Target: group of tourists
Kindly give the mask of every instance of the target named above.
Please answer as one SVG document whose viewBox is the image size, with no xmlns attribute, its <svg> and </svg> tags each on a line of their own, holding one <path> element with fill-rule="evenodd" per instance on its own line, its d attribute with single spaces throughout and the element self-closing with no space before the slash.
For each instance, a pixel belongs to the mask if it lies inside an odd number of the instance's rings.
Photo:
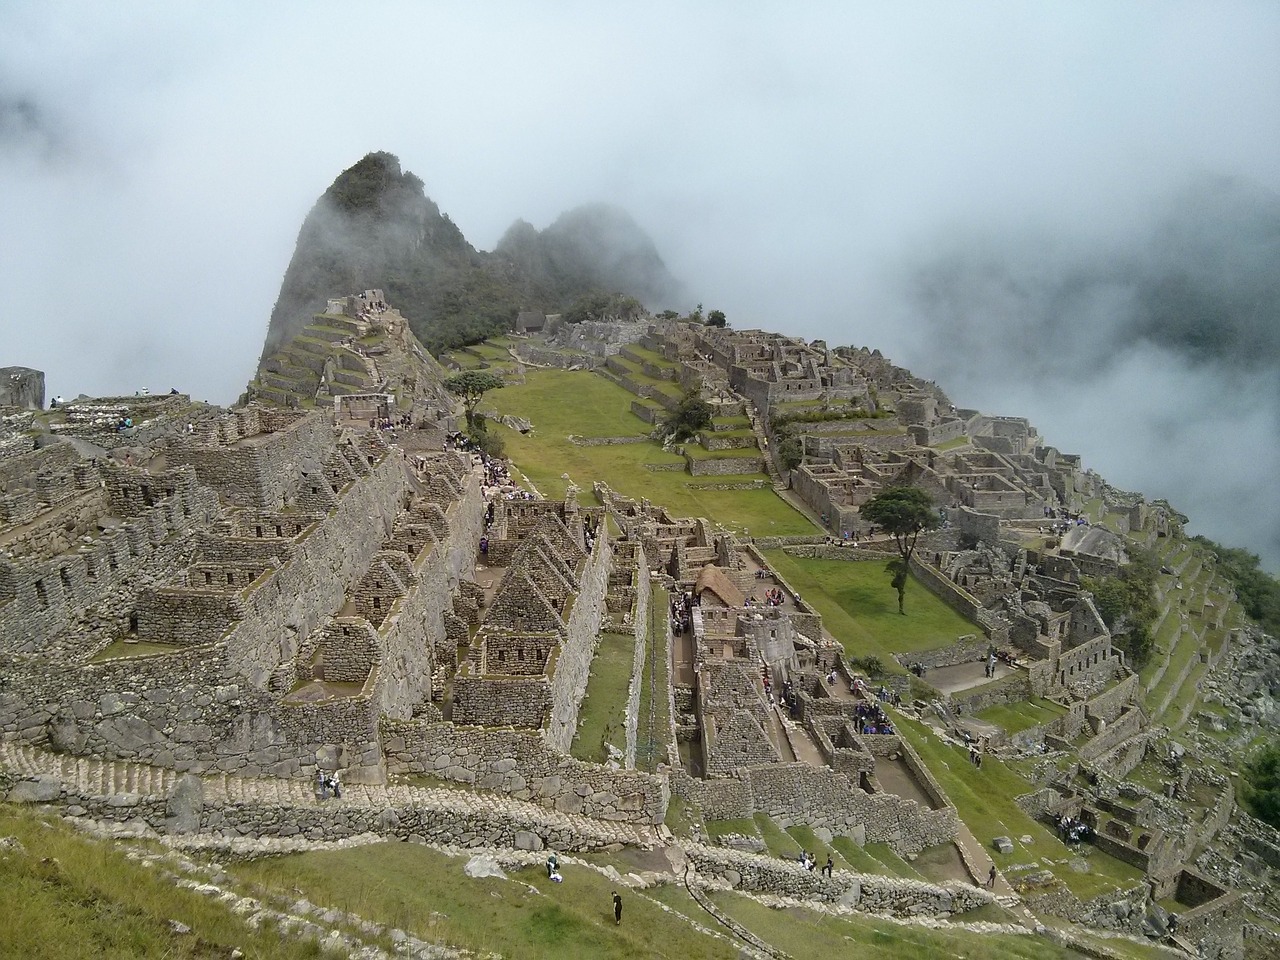
<svg viewBox="0 0 1280 960">
<path fill-rule="evenodd" d="M 339 774 L 336 770 L 330 773 L 323 770 L 318 770 L 315 787 L 317 800 L 327 799 L 331 796 L 336 799 L 340 799 L 342 787 Z"/>
<path fill-rule="evenodd" d="M 1059 837 L 1065 845 L 1076 844 L 1089 838 L 1093 832 L 1092 828 L 1085 822 L 1076 818 L 1061 815 L 1057 816 L 1057 829 Z"/>
<path fill-rule="evenodd" d="M 855 706 L 855 716 L 860 734 L 891 734 L 895 732 L 892 723 L 879 702 L 865 701 L 859 701 Z"/>
<path fill-rule="evenodd" d="M 817 861 L 814 854 L 807 851 L 802 851 L 800 858 L 801 865 L 807 870 L 811 872 L 815 870 L 817 866 Z M 825 862 L 820 871 L 827 877 L 831 877 L 834 867 L 833 857 L 829 854 Z"/>
</svg>

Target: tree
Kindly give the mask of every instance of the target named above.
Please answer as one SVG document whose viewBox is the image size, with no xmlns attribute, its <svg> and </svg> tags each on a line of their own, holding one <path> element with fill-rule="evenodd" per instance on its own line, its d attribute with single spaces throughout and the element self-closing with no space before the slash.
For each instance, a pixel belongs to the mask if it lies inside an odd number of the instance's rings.
<svg viewBox="0 0 1280 960">
<path fill-rule="evenodd" d="M 1272 743 L 1262 749 L 1246 764 L 1243 788 L 1243 799 L 1254 815 L 1275 827 L 1280 827 L 1280 744 Z"/>
<path fill-rule="evenodd" d="M 503 379 L 495 374 L 477 370 L 471 370 L 450 377 L 444 383 L 447 390 L 460 398 L 463 404 L 469 433 L 476 434 L 475 409 L 485 392 L 505 386 Z"/>
<path fill-rule="evenodd" d="M 904 600 L 910 560 L 920 533 L 939 526 L 939 518 L 931 498 L 923 489 L 907 486 L 895 486 L 884 489 L 861 507 L 861 516 L 893 535 L 900 557 L 889 565 L 893 586 L 898 594 L 899 613 L 905 615 Z"/>
<path fill-rule="evenodd" d="M 1150 657 L 1154 642 L 1152 631 L 1157 615 L 1157 608 L 1154 600 L 1155 562 L 1150 553 L 1132 545 L 1129 549 L 1130 562 L 1121 568 L 1115 577 L 1082 577 L 1082 586 L 1093 594 L 1094 605 L 1113 636 L 1114 644 L 1125 652 L 1129 665 L 1136 670 L 1141 669 Z"/>
<path fill-rule="evenodd" d="M 723 328 L 727 326 L 727 320 L 724 311 L 718 310 L 711 310 L 707 315 L 706 320 L 706 324 L 710 326 Z"/>
<path fill-rule="evenodd" d="M 779 456 L 782 466 L 788 471 L 794 470 L 802 463 L 804 455 L 803 442 L 796 436 L 787 436 L 780 443 L 778 449 Z"/>
<path fill-rule="evenodd" d="M 702 400 L 697 390 L 691 390 L 685 394 L 680 404 L 662 424 L 661 431 L 663 435 L 676 442 L 692 438 L 700 431 L 709 428 L 712 424 L 714 411 L 710 404 Z"/>
</svg>

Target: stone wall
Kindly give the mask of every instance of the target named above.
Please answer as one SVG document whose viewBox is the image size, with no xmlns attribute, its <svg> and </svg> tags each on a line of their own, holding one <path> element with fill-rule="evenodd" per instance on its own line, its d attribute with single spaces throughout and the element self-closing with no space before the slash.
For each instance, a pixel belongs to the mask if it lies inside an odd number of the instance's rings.
<svg viewBox="0 0 1280 960">
<path fill-rule="evenodd" d="M 331 514 L 293 543 L 294 555 L 290 561 L 261 580 L 244 600 L 245 616 L 228 636 L 229 669 L 243 676 L 253 686 L 264 689 L 273 669 L 295 656 L 300 639 L 310 634 L 325 618 L 343 607 L 348 589 L 364 575 L 392 525 L 408 488 L 405 469 L 399 457 L 385 457 L 365 476 L 353 482 Z"/>
<path fill-rule="evenodd" d="M 765 469 L 763 457 L 698 458 L 685 454 L 686 466 L 692 476 L 718 476 L 763 473 Z"/>
<path fill-rule="evenodd" d="M 626 748 L 624 762 L 627 769 L 635 769 L 641 691 L 649 645 L 652 641 L 649 636 L 650 605 L 652 598 L 652 587 L 647 559 L 642 544 L 636 543 L 632 569 L 635 594 L 635 600 L 630 612 L 635 645 L 624 724 L 626 732 Z"/>
<path fill-rule="evenodd" d="M 915 853 L 924 848 L 955 839 L 959 821 L 954 808 L 948 805 L 932 810 L 894 794 L 868 794 L 850 778 L 827 767 L 815 767 L 802 763 L 782 763 L 740 768 L 735 779 L 683 782 L 679 792 L 700 804 L 707 819 L 743 818 L 761 811 L 785 826 L 804 824 L 825 828 L 836 834 L 850 834 L 862 827 L 867 842 L 886 842 L 899 854 Z M 940 787 L 929 777 L 930 789 L 940 797 L 945 797 Z"/>
<path fill-rule="evenodd" d="M 221 435 L 208 443 L 184 439 L 171 445 L 168 457 L 171 464 L 193 466 L 201 482 L 212 487 L 232 502 L 267 509 L 278 508 L 294 500 L 305 476 L 319 474 L 333 447 L 333 429 L 327 418 L 317 414 L 301 415 L 280 411 L 249 408 L 232 415 L 217 427 Z M 238 435 L 228 436 L 227 431 L 233 428 Z"/>
<path fill-rule="evenodd" d="M 81 611 L 92 610 L 100 621 L 114 620 L 119 633 L 125 632 L 138 590 L 170 577 L 175 566 L 181 568 L 193 532 L 219 515 L 217 499 L 209 489 L 190 482 L 176 487 L 174 494 L 80 545 L 75 550 L 29 563 L 20 559 L 0 560 L 0 650 L 34 652 L 45 648 L 78 620 Z"/>
<path fill-rule="evenodd" d="M 567 813 L 577 813 L 601 819 L 661 824 L 670 794 L 665 779 L 638 771 L 615 770 L 579 761 L 550 749 L 540 732 L 462 728 L 446 722 L 383 723 L 383 743 L 389 772 L 425 774 L 506 793 L 517 799 L 535 801 Z"/>
<path fill-rule="evenodd" d="M 993 894 L 969 884 L 953 881 L 939 885 L 872 874 L 859 874 L 837 869 L 829 879 L 819 870 L 810 871 L 798 863 L 743 851 L 689 844 L 683 849 L 699 874 L 725 881 L 737 889 L 839 904 L 866 912 L 899 916 L 945 916 L 964 913 L 994 902 Z"/>
<path fill-rule="evenodd" d="M 991 706 L 1024 702 L 1033 696 L 1031 683 L 1027 674 L 1021 670 L 992 681 L 979 687 L 950 695 L 949 699 L 957 713 L 970 715 Z"/>
<path fill-rule="evenodd" d="M 1088 762 L 1115 748 L 1122 742 L 1141 732 L 1144 720 L 1142 712 L 1139 708 L 1133 707 L 1121 715 L 1098 734 L 1079 747 L 1078 752 L 1079 759 L 1083 762 Z"/>
<path fill-rule="evenodd" d="M 551 703 L 547 731 L 547 743 L 554 749 L 567 752 L 576 732 L 579 709 L 586 690 L 601 624 L 606 612 L 606 600 L 612 551 L 607 525 L 601 523 L 593 549 L 580 575 L 579 591 L 571 610 L 551 683 Z"/>
</svg>

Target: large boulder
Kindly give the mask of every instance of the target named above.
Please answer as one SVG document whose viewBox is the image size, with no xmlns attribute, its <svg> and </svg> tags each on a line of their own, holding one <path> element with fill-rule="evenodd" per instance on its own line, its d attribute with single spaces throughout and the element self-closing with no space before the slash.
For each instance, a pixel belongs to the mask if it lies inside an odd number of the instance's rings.
<svg viewBox="0 0 1280 960">
<path fill-rule="evenodd" d="M 56 801 L 62 794 L 62 783 L 57 777 L 50 775 L 38 775 L 20 781 L 10 790 L 6 798 L 9 803 L 46 803 Z"/>
</svg>

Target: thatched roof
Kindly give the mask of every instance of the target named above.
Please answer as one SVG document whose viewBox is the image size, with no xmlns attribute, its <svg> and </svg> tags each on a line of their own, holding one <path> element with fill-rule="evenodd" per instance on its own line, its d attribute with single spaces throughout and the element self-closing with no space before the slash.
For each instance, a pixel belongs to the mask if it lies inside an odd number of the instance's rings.
<svg viewBox="0 0 1280 960">
<path fill-rule="evenodd" d="M 724 570 L 713 563 L 704 567 L 697 580 L 694 589 L 695 594 L 701 596 L 704 592 L 709 591 L 722 603 L 728 607 L 740 607 L 744 605 L 746 596 L 730 579 Z"/>
</svg>

